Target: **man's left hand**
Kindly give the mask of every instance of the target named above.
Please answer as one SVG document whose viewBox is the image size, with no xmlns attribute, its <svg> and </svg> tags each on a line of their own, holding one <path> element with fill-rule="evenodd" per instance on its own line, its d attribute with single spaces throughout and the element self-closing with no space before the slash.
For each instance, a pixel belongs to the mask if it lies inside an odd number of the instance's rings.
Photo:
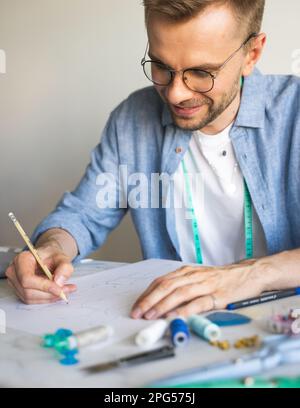
<svg viewBox="0 0 300 408">
<path fill-rule="evenodd" d="M 132 308 L 131 317 L 135 319 L 143 318 L 151 320 L 163 317 L 179 316 L 186 317 L 190 315 L 205 312 L 214 309 L 224 309 L 228 304 L 248 298 L 260 295 L 264 290 L 264 271 L 257 264 L 255 259 L 251 260 L 247 260 L 237 264 L 220 267 L 209 267 L 185 266 L 173 272 L 167 274 L 154 280 L 146 290 L 137 300 Z"/>
</svg>

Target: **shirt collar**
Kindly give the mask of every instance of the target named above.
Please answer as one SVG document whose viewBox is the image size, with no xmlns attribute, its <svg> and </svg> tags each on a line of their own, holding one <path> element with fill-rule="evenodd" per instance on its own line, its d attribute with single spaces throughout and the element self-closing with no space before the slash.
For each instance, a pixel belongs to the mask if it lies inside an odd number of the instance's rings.
<svg viewBox="0 0 300 408">
<path fill-rule="evenodd" d="M 247 127 L 260 128 L 264 127 L 266 98 L 265 91 L 266 90 L 265 85 L 264 77 L 256 67 L 250 76 L 245 77 L 239 111 L 235 121 L 234 126 L 239 127 Z M 167 104 L 164 102 L 162 114 L 162 125 L 165 126 L 173 124 L 173 119 Z"/>
</svg>

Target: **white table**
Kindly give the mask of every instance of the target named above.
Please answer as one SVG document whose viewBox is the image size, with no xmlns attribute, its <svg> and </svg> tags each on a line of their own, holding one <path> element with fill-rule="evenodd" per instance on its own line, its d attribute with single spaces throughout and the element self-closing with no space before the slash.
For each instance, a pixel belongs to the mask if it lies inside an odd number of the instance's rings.
<svg viewBox="0 0 300 408">
<path fill-rule="evenodd" d="M 60 364 L 53 356 L 53 351 L 40 347 L 41 338 L 37 336 L 27 334 L 16 330 L 8 329 L 6 334 L 0 334 L 0 386 L 21 387 L 125 387 L 142 387 L 157 379 L 184 369 L 195 367 L 238 357 L 248 351 L 232 348 L 226 352 L 211 346 L 206 342 L 192 335 L 190 343 L 187 347 L 176 349 L 176 358 L 169 358 L 165 360 L 148 363 L 140 366 L 119 369 L 95 375 L 88 375 L 80 370 L 81 365 L 65 367 Z M 249 324 L 237 327 L 223 328 L 223 338 L 233 342 L 240 338 L 257 334 L 265 336 L 266 332 L 262 329 L 259 318 L 270 313 L 275 304 L 293 308 L 300 307 L 300 298 L 294 297 L 258 306 L 240 310 L 240 312 L 251 316 L 255 319 Z M 80 357 L 85 363 L 94 361 L 95 355 L 105 357 L 104 361 L 108 361 L 117 357 L 135 354 L 140 351 L 134 343 L 133 338 L 129 338 L 111 347 L 98 349 L 94 347 L 86 349 L 80 353 Z M 267 374 L 267 376 L 288 375 L 300 375 L 300 364 L 286 367 L 281 367 Z M 0 280 L 0 298 L 14 296 L 5 280 Z M 157 346 L 165 344 L 167 340 L 162 340 Z"/>
</svg>

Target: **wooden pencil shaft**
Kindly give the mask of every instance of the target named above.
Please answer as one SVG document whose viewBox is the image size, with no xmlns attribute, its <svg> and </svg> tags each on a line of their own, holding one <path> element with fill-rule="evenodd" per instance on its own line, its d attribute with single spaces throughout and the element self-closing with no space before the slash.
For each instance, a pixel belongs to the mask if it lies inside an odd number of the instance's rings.
<svg viewBox="0 0 300 408">
<path fill-rule="evenodd" d="M 25 242 L 34 257 L 41 268 L 50 280 L 53 280 L 53 277 L 51 273 L 48 268 L 44 265 L 40 257 L 39 256 L 37 251 L 31 242 L 29 238 L 24 230 L 16 218 L 11 212 L 9 216 Z"/>
<path fill-rule="evenodd" d="M 53 280 L 53 276 L 46 265 L 43 263 L 37 251 L 31 242 L 29 238 L 20 224 L 13 213 L 9 213 L 9 217 L 12 221 L 22 237 L 29 249 L 32 254 L 36 260 L 38 264 L 43 271 L 50 280 Z M 68 302 L 66 296 L 62 290 L 60 296 L 64 301 Z"/>
</svg>

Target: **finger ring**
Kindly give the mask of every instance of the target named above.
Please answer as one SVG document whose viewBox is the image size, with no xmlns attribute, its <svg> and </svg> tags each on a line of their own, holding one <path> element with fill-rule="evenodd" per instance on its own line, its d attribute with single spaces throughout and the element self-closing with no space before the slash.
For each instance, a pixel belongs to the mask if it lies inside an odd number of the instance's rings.
<svg viewBox="0 0 300 408">
<path fill-rule="evenodd" d="M 212 310 L 213 310 L 217 309 L 216 298 L 212 293 L 210 296 L 212 300 L 213 305 Z"/>
</svg>

